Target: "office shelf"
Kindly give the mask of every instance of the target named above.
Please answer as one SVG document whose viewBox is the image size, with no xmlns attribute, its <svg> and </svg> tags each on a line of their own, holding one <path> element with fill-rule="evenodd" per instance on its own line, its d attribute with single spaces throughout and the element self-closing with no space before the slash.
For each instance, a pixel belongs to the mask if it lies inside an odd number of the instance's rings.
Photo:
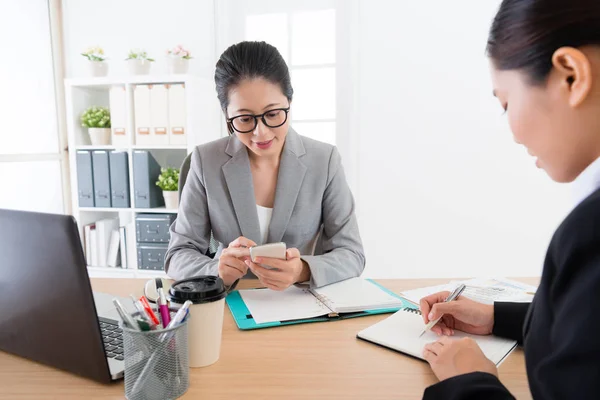
<svg viewBox="0 0 600 400">
<path fill-rule="evenodd" d="M 156 208 L 136 208 L 133 210 L 137 213 L 176 213 L 179 211 L 176 209 L 167 209 L 164 207 L 158 207 Z"/>
<path fill-rule="evenodd" d="M 79 207 L 79 211 L 86 212 L 122 212 L 131 211 L 131 209 L 129 208 L 117 208 L 97 207 Z"/>
<path fill-rule="evenodd" d="M 189 146 L 185 145 L 134 145 L 133 144 L 132 149 L 137 150 L 151 150 L 156 149 L 175 150 L 187 150 Z"/>
<path fill-rule="evenodd" d="M 102 267 L 88 266 L 87 268 L 89 276 L 95 278 L 119 278 L 142 279 L 154 278 L 158 277 L 163 278 L 169 278 L 163 271 L 158 271 L 135 269 L 123 269 L 119 267 Z"/>
<path fill-rule="evenodd" d="M 113 150 L 118 149 L 114 146 L 110 145 L 100 145 L 96 146 L 92 145 L 78 145 L 80 146 L 76 146 L 76 150 Z"/>
<path fill-rule="evenodd" d="M 84 226 L 105 218 L 118 217 L 120 226 L 130 226 L 135 220 L 136 213 L 162 213 L 175 214 L 178 210 L 161 207 L 148 209 L 135 207 L 133 169 L 133 153 L 137 150 L 148 150 L 161 166 L 179 166 L 186 155 L 193 151 L 195 146 L 214 140 L 226 135 L 222 121 L 222 113 L 214 92 L 214 81 L 187 74 L 184 75 L 158 75 L 107 77 L 92 77 L 69 79 L 64 80 L 65 90 L 66 114 L 69 153 L 72 213 L 78 223 L 80 236 L 84 243 Z M 183 84 L 185 88 L 185 121 L 187 144 L 144 145 L 135 143 L 134 93 L 136 86 L 142 84 Z M 130 200 L 131 208 L 92 207 L 79 207 L 78 191 L 77 150 L 118 150 L 127 152 Z M 81 113 L 90 106 L 110 107 L 110 90 L 115 86 L 123 87 L 125 94 L 124 120 L 125 136 L 116 144 L 97 146 L 91 145 L 87 129 L 81 127 L 80 120 Z M 167 276 L 161 271 L 147 271 L 137 270 L 137 256 L 128 269 L 104 267 L 88 267 L 89 275 L 97 277 L 144 278 L 158 276 Z M 132 236 L 126 245 L 131 253 L 130 258 L 137 254 L 137 240 L 134 227 Z M 132 251 L 129 245 L 134 246 Z"/>
</svg>

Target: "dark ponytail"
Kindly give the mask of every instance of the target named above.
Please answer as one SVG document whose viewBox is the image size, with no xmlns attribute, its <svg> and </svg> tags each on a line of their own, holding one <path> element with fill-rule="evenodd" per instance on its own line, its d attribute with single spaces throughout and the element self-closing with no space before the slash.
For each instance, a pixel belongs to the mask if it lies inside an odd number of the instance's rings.
<svg viewBox="0 0 600 400">
<path fill-rule="evenodd" d="M 587 45 L 600 45 L 600 0 L 503 0 L 490 30 L 487 47 L 487 52 L 499 70 L 513 70 L 520 69 L 526 72 L 532 84 L 539 84 L 545 81 L 552 68 L 552 57 L 555 51 L 561 47 L 567 46 L 576 48 Z"/>
<path fill-rule="evenodd" d="M 233 45 L 225 50 L 216 64 L 215 79 L 217 93 L 222 109 L 226 110 L 229 103 L 229 91 L 245 79 L 262 78 L 274 84 L 278 84 L 286 97 L 291 103 L 293 92 L 289 71 L 284 59 L 275 47 L 265 42 L 255 42 L 245 41 Z"/>
</svg>

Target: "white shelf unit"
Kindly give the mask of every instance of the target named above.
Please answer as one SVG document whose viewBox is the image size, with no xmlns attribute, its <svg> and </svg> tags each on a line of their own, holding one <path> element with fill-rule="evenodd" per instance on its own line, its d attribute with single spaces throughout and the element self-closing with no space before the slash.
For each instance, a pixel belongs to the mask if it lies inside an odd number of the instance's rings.
<svg viewBox="0 0 600 400">
<path fill-rule="evenodd" d="M 72 203 L 72 212 L 78 223 L 81 238 L 83 238 L 83 227 L 88 224 L 111 216 L 118 217 L 122 226 L 134 220 L 137 213 L 177 213 L 177 209 L 166 209 L 162 207 L 148 209 L 135 207 L 132 156 L 134 150 L 149 150 L 161 165 L 179 167 L 185 156 L 191 152 L 195 146 L 217 139 L 223 134 L 221 113 L 212 81 L 189 75 L 150 75 L 146 76 L 135 76 L 67 79 L 65 83 L 65 90 Z M 135 123 L 133 93 L 135 86 L 145 84 L 184 84 L 186 104 L 186 127 L 187 145 L 136 145 L 135 140 Z M 79 207 L 76 154 L 76 150 L 123 150 L 128 152 L 130 192 L 130 208 Z M 109 107 L 109 90 L 114 86 L 124 87 L 126 99 L 126 129 L 127 145 L 92 146 L 86 128 L 81 127 L 80 116 L 89 106 L 98 106 Z M 131 278 L 164 277 L 164 272 L 159 271 L 139 270 L 136 265 L 126 269 L 98 266 L 88 266 L 88 272 L 91 277 Z"/>
</svg>

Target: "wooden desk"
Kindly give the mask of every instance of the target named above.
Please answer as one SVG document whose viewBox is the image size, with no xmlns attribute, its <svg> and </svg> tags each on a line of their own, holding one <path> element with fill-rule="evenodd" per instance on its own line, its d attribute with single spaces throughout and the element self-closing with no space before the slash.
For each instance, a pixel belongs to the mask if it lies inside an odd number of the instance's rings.
<svg viewBox="0 0 600 400">
<path fill-rule="evenodd" d="M 191 381 L 190 388 L 183 398 L 222 399 L 261 399 L 270 398 L 295 399 L 420 399 L 426 387 L 437 382 L 427 363 L 356 339 L 357 332 L 387 317 L 382 315 L 325 323 L 306 324 L 251 331 L 238 330 L 226 306 L 220 361 L 212 366 L 190 370 Z M 124 399 L 123 381 L 109 385 L 104 385 L 11 355 L 0 351 L 0 399 Z M 518 399 L 531 398 L 525 371 L 523 351 L 518 348 L 500 367 L 500 379 Z M 93 290 L 124 296 L 130 293 L 140 293 L 145 280 L 127 279 L 92 279 Z M 380 280 L 383 285 L 397 292 L 418 287 L 443 283 L 448 280 Z M 250 287 L 257 284 L 253 281 L 245 281 L 240 287 Z M 525 279 L 527 283 L 538 284 L 538 279 Z"/>
</svg>

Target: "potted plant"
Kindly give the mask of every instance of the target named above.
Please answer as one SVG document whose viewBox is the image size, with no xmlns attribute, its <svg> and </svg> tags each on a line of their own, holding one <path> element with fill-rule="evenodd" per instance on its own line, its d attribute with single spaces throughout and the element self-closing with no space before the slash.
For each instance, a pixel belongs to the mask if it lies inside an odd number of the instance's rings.
<svg viewBox="0 0 600 400">
<path fill-rule="evenodd" d="M 81 123 L 83 127 L 88 128 L 88 133 L 89 133 L 92 145 L 96 146 L 103 145 L 110 145 L 111 129 L 111 123 L 109 109 L 104 107 L 93 106 L 84 111 L 81 117 Z"/>
<path fill-rule="evenodd" d="M 144 75 L 149 73 L 150 69 L 151 62 L 154 62 L 154 59 L 148 57 L 146 50 L 130 50 L 128 57 L 126 60 L 128 62 L 129 68 L 130 73 L 136 75 Z"/>
<path fill-rule="evenodd" d="M 190 51 L 185 49 L 180 45 L 179 45 L 171 49 L 167 49 L 167 60 L 168 72 L 172 74 L 184 74 L 188 72 L 189 65 L 189 61 L 192 57 Z"/>
<path fill-rule="evenodd" d="M 87 58 L 89 62 L 88 64 L 91 75 L 95 77 L 106 76 L 108 71 L 108 64 L 102 48 L 98 46 L 94 46 L 87 49 L 82 55 Z"/>
<path fill-rule="evenodd" d="M 159 188 L 163 190 L 163 195 L 165 202 L 165 207 L 168 209 L 178 209 L 179 197 L 178 190 L 180 169 L 172 168 L 168 168 L 161 168 L 161 173 L 158 178 L 156 184 Z"/>
</svg>

